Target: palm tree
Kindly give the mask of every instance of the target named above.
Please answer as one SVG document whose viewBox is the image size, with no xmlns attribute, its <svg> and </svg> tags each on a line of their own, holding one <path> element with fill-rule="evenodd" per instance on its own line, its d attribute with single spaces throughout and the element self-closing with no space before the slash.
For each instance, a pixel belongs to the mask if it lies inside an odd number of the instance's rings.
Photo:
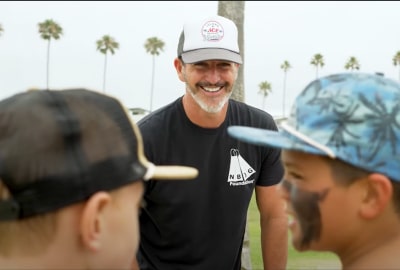
<svg viewBox="0 0 400 270">
<path fill-rule="evenodd" d="M 268 81 L 264 81 L 259 84 L 259 92 L 257 92 L 263 96 L 262 107 L 263 111 L 265 107 L 265 100 L 269 93 L 270 92 L 272 92 L 271 85 Z"/>
<path fill-rule="evenodd" d="M 287 72 L 291 67 L 290 63 L 286 60 L 281 64 L 280 68 L 283 69 L 284 73 L 283 89 L 283 93 L 282 110 L 282 116 L 285 117 L 285 102 L 286 96 L 285 98 L 286 90 L 286 86 Z"/>
<path fill-rule="evenodd" d="M 152 69 L 151 88 L 150 107 L 149 111 L 151 112 L 152 110 L 153 96 L 154 85 L 155 71 L 155 56 L 158 56 L 163 49 L 165 44 L 164 42 L 156 37 L 151 37 L 147 39 L 145 44 L 144 45 L 146 52 L 151 54 L 152 56 Z"/>
<path fill-rule="evenodd" d="M 319 66 L 321 69 L 324 65 L 324 62 L 323 55 L 322 55 L 318 53 L 314 55 L 310 63 L 310 64 L 315 66 L 316 68 L 316 78 L 318 78 L 318 74 Z"/>
<path fill-rule="evenodd" d="M 102 38 L 96 41 L 97 50 L 98 50 L 103 54 L 105 55 L 104 65 L 103 80 L 103 92 L 105 92 L 106 81 L 107 61 L 107 56 L 109 51 L 111 54 L 115 54 L 115 50 L 119 48 L 119 43 L 114 40 L 114 38 L 108 35 L 104 35 Z"/>
<path fill-rule="evenodd" d="M 218 1 L 218 15 L 231 19 L 236 25 L 238 29 L 238 39 L 239 49 L 241 53 L 242 60 L 244 61 L 244 29 L 245 1 Z M 237 78 L 233 87 L 233 90 L 231 98 L 240 101 L 244 101 L 245 97 L 244 82 L 244 65 L 240 65 L 238 72 Z M 242 265 L 242 270 L 248 269 Z M 247 243 L 244 240 L 244 248 Z M 247 262 L 241 262 L 245 264 Z M 250 265 L 248 268 L 251 269 Z"/>
<path fill-rule="evenodd" d="M 350 70 L 349 69 L 353 71 L 354 70 L 358 70 L 360 69 L 360 65 L 356 57 L 353 56 L 352 55 L 346 63 L 344 67 L 346 70 Z"/>
<path fill-rule="evenodd" d="M 395 66 L 399 66 L 399 82 L 400 80 L 400 51 L 396 51 L 398 52 L 394 55 L 392 61 L 393 59 L 393 65 Z"/>
<path fill-rule="evenodd" d="M 61 26 L 57 23 L 51 19 L 48 19 L 38 24 L 39 31 L 41 38 L 48 41 L 47 54 L 47 80 L 46 87 L 48 90 L 49 86 L 49 73 L 50 53 L 50 45 L 51 39 L 58 40 L 61 36 L 63 34 L 63 30 Z"/>
<path fill-rule="evenodd" d="M 4 29 L 0 23 L 0 37 L 4 31 Z"/>
<path fill-rule="evenodd" d="M 218 9 L 217 14 L 224 17 L 231 19 L 236 25 L 238 29 L 238 41 L 239 49 L 241 53 L 242 60 L 244 61 L 244 18 L 245 1 L 218 1 Z M 248 231 L 247 221 L 246 219 L 246 224 L 242 248 L 241 259 L 241 270 L 251 270 L 252 266 L 250 252 L 250 239 Z M 232 99 L 244 102 L 245 98 L 244 79 L 244 65 L 240 65 L 237 76 L 237 78 L 234 84 L 231 97 Z"/>
</svg>

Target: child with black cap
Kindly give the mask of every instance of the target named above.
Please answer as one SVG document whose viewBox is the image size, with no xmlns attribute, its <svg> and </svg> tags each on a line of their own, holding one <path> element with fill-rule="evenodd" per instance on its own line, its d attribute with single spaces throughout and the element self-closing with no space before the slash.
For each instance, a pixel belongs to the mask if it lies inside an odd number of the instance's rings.
<svg viewBox="0 0 400 270">
<path fill-rule="evenodd" d="M 190 179 L 197 176 L 197 170 L 191 167 L 169 166 L 160 167 L 148 162 L 143 153 L 142 137 L 136 125 L 131 120 L 121 103 L 114 98 L 86 89 L 53 90 L 37 90 L 21 93 L 0 101 L 0 269 L 130 269 L 136 254 L 139 238 L 138 215 L 143 193 L 143 180 L 154 179 Z"/>
</svg>

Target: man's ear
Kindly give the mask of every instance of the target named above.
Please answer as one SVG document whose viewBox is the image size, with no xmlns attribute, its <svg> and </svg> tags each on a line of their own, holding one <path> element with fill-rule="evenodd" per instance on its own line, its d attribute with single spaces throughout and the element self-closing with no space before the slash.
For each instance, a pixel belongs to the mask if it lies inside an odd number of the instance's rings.
<svg viewBox="0 0 400 270">
<path fill-rule="evenodd" d="M 175 58 L 174 63 L 174 65 L 178 75 L 178 78 L 183 82 L 185 82 L 184 73 L 184 65 L 180 59 L 179 58 Z"/>
<path fill-rule="evenodd" d="M 96 251 L 101 245 L 102 235 L 105 228 L 105 212 L 107 207 L 111 202 L 111 197 L 109 193 L 103 192 L 98 192 L 93 195 L 86 201 L 81 214 L 80 231 L 83 244 L 91 250 Z"/>
<path fill-rule="evenodd" d="M 364 190 L 365 189 L 361 204 L 360 213 L 361 216 L 367 219 L 375 218 L 381 214 L 392 200 L 393 192 L 393 188 L 390 179 L 385 176 L 381 174 L 376 173 L 372 173 L 367 176 L 365 185 L 363 185 Z"/>
</svg>

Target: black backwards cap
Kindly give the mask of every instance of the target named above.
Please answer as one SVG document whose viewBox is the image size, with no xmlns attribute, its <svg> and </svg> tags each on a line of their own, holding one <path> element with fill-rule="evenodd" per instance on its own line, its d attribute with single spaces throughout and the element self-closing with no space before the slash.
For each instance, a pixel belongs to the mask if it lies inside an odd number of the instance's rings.
<svg viewBox="0 0 400 270">
<path fill-rule="evenodd" d="M 196 168 L 181 166 L 156 166 L 147 160 L 143 152 L 143 144 L 140 131 L 118 99 L 99 93 L 84 89 L 67 89 L 65 90 L 34 90 L 21 93 L 0 101 L 0 221 L 15 220 L 22 219 L 50 212 L 87 199 L 96 192 L 113 190 L 139 180 L 158 179 L 191 179 L 197 176 L 198 172 Z"/>
</svg>

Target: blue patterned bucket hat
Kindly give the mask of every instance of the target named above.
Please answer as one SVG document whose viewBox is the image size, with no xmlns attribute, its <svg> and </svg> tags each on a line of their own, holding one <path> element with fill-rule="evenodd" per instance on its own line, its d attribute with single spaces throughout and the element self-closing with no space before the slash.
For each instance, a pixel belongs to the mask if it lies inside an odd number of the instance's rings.
<svg viewBox="0 0 400 270">
<path fill-rule="evenodd" d="M 396 181 L 400 181 L 400 84 L 392 80 L 375 74 L 353 73 L 341 73 L 332 75 L 318 79 L 310 83 L 296 98 L 288 120 L 280 125 L 279 132 L 243 126 L 228 126 L 228 134 L 235 138 L 252 144 L 275 147 L 290 150 L 295 150 L 337 158 L 360 168 L 381 173 Z"/>
</svg>

